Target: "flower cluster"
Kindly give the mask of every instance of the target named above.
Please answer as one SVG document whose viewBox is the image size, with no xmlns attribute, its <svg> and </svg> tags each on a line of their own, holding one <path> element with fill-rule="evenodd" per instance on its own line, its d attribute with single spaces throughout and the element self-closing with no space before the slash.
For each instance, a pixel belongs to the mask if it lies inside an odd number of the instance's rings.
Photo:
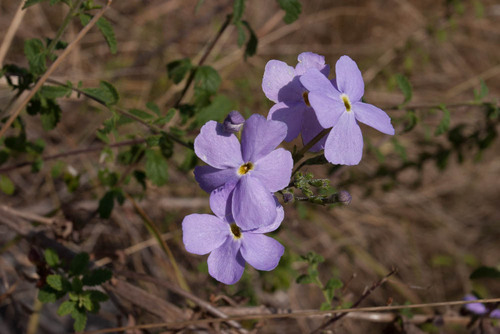
<svg viewBox="0 0 500 334">
<path fill-rule="evenodd" d="M 365 91 L 361 73 L 354 61 L 347 56 L 340 57 L 335 66 L 336 79 L 328 80 L 330 69 L 322 56 L 309 52 L 298 55 L 298 63 L 295 68 L 277 60 L 271 60 L 266 64 L 262 85 L 265 96 L 275 103 L 269 112 L 267 119 L 256 113 L 246 120 L 236 111 L 231 112 L 222 124 L 214 121 L 207 122 L 201 129 L 194 143 L 195 154 L 207 165 L 195 167 L 194 175 L 201 188 L 210 194 L 210 206 L 215 216 L 206 214 L 192 214 L 185 217 L 182 224 L 184 243 L 187 251 L 201 255 L 208 254 L 208 268 L 211 276 L 226 284 L 233 284 L 241 278 L 246 262 L 259 270 L 272 270 L 277 266 L 285 248 L 275 240 L 262 234 L 277 230 L 284 217 L 283 208 L 273 194 L 289 186 L 294 162 L 291 153 L 282 148 L 276 148 L 284 141 L 290 142 L 301 134 L 304 145 L 316 141 L 309 150 L 316 152 L 324 149 L 325 158 L 332 164 L 357 165 L 362 157 L 363 141 L 358 121 L 392 136 L 394 132 L 389 116 L 379 108 L 360 101 Z M 325 129 L 331 129 L 326 137 L 319 138 Z M 241 142 L 236 136 L 241 130 Z"/>
</svg>

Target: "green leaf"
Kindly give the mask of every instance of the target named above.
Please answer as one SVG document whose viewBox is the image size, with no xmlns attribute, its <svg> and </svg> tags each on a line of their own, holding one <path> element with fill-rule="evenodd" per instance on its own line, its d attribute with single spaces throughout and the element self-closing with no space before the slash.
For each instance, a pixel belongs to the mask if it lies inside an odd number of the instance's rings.
<svg viewBox="0 0 500 334">
<path fill-rule="evenodd" d="M 43 303 L 56 302 L 58 298 L 58 296 L 57 291 L 54 290 L 48 286 L 44 286 L 39 290 L 38 295 L 38 300 L 42 302 Z"/>
<path fill-rule="evenodd" d="M 331 308 L 331 303 L 329 302 L 323 302 L 320 307 L 320 310 L 323 311 L 330 310 Z"/>
<path fill-rule="evenodd" d="M 158 116 L 161 116 L 161 112 L 160 109 L 156 103 L 152 102 L 147 102 L 146 105 L 147 108 L 153 112 Z"/>
<path fill-rule="evenodd" d="M 145 120 L 149 120 L 155 118 L 154 116 L 142 110 L 138 109 L 129 109 L 129 113 L 141 119 Z"/>
<path fill-rule="evenodd" d="M 159 146 L 162 154 L 166 159 L 170 158 L 173 154 L 174 143 L 171 138 L 166 135 L 167 134 L 162 134 L 162 135 L 159 141 Z"/>
<path fill-rule="evenodd" d="M 71 284 L 71 288 L 72 292 L 77 292 L 77 293 L 82 291 L 83 289 L 83 284 L 82 280 L 78 277 L 73 277 Z"/>
<path fill-rule="evenodd" d="M 497 268 L 492 267 L 483 266 L 478 268 L 472 272 L 469 278 L 471 279 L 492 278 L 496 279 L 500 279 L 500 272 Z"/>
<path fill-rule="evenodd" d="M 97 99 L 104 103 L 108 106 L 111 106 L 117 104 L 119 100 L 119 96 L 118 92 L 115 87 L 111 84 L 105 81 L 100 81 L 99 88 L 88 88 L 82 89 L 85 93 L 92 97 Z"/>
<path fill-rule="evenodd" d="M 446 105 L 440 105 L 439 107 L 443 114 L 443 116 L 435 131 L 435 136 L 438 136 L 448 131 L 450 124 L 450 114 L 449 110 L 444 106 Z"/>
<path fill-rule="evenodd" d="M 304 274 L 297 277 L 296 282 L 296 283 L 301 284 L 308 284 L 313 283 L 315 282 L 313 278 L 310 276 L 306 274 Z"/>
<path fill-rule="evenodd" d="M 38 3 L 40 3 L 44 1 L 47 1 L 45 0 L 27 0 L 24 5 L 22 9 L 25 9 Z"/>
<path fill-rule="evenodd" d="M 38 39 L 30 39 L 25 41 L 24 48 L 24 52 L 29 64 L 30 72 L 36 76 L 43 74 L 46 70 L 46 52 L 45 47 L 42 41 Z"/>
<path fill-rule="evenodd" d="M 282 9 L 287 13 L 285 13 L 284 22 L 288 24 L 289 24 L 297 20 L 301 12 L 301 4 L 299 0 L 277 0 L 280 7 Z"/>
<path fill-rule="evenodd" d="M 109 21 L 103 17 L 101 17 L 97 22 L 97 26 L 103 35 L 110 49 L 111 54 L 116 54 L 117 50 L 117 42 L 113 28 L 113 27 Z"/>
<path fill-rule="evenodd" d="M 70 273 L 75 276 L 81 274 L 86 270 L 89 263 L 89 256 L 87 253 L 83 252 L 78 254 L 72 259 L 72 260 L 70 264 Z"/>
<path fill-rule="evenodd" d="M 301 258 L 302 260 L 307 262 L 311 264 L 316 264 L 324 262 L 324 258 L 322 256 L 311 251 L 306 254 L 307 255 L 302 255 Z"/>
<path fill-rule="evenodd" d="M 403 131 L 404 132 L 408 132 L 412 130 L 417 124 L 418 122 L 418 118 L 415 111 L 413 110 L 408 110 L 405 116 L 406 121 L 405 128 Z"/>
<path fill-rule="evenodd" d="M 46 86 L 42 86 L 40 90 L 40 94 L 45 98 L 50 99 L 54 99 L 59 98 L 70 95 L 72 91 L 71 88 L 64 86 L 50 86 L 44 85 Z"/>
<path fill-rule="evenodd" d="M 239 21 L 236 25 L 237 31 L 237 43 L 238 47 L 240 47 L 244 45 L 246 39 L 246 35 L 244 27 L 242 23 L 240 22 Z"/>
<path fill-rule="evenodd" d="M 137 182 L 142 186 L 143 190 L 145 190 L 147 189 L 146 180 L 146 173 L 140 170 L 135 170 L 133 173 L 133 175 Z"/>
<path fill-rule="evenodd" d="M 55 100 L 51 99 L 43 99 L 45 100 L 40 109 L 40 117 L 42 122 L 42 126 L 44 130 L 48 131 L 54 129 L 60 121 L 62 115 L 62 111 L 60 107 Z"/>
<path fill-rule="evenodd" d="M 83 276 L 82 281 L 84 285 L 89 286 L 93 286 L 100 285 L 111 279 L 112 275 L 111 271 L 105 268 L 99 268 L 93 270 L 89 273 Z"/>
<path fill-rule="evenodd" d="M 250 57 L 256 54 L 258 44 L 258 40 L 256 35 L 250 25 L 247 21 L 242 21 L 243 25 L 244 24 L 248 31 L 250 36 L 248 41 L 246 45 L 245 52 L 244 56 L 245 58 Z"/>
<path fill-rule="evenodd" d="M 47 248 L 44 252 L 44 256 L 45 260 L 49 266 L 53 268 L 57 267 L 60 263 L 60 260 L 58 255 L 53 249 L 49 248 Z"/>
<path fill-rule="evenodd" d="M 103 302 L 108 300 L 109 298 L 106 294 L 100 291 L 96 290 L 87 290 L 87 291 L 90 295 L 91 300 L 95 302 Z"/>
<path fill-rule="evenodd" d="M 64 301 L 59 307 L 57 311 L 57 314 L 60 316 L 64 316 L 71 313 L 74 310 L 75 306 L 75 302 L 71 301 L 67 300 L 69 301 Z"/>
<path fill-rule="evenodd" d="M 79 305 L 84 307 L 86 310 L 91 311 L 93 310 L 93 303 L 87 290 L 80 296 Z"/>
<path fill-rule="evenodd" d="M 167 72 L 169 79 L 170 79 L 176 84 L 180 83 L 184 78 L 188 72 L 192 69 L 192 65 L 190 59 L 188 58 L 183 58 L 185 59 L 176 60 L 171 62 L 167 64 Z"/>
<path fill-rule="evenodd" d="M 146 165 L 145 167 L 146 175 L 155 185 L 160 186 L 164 185 L 168 179 L 168 165 L 166 160 L 163 156 L 158 150 L 150 149 L 146 149 L 145 156 L 146 154 Z"/>
<path fill-rule="evenodd" d="M 114 200 L 115 194 L 113 190 L 109 190 L 111 191 L 106 192 L 104 196 L 100 199 L 99 203 L 98 210 L 100 217 L 104 219 L 108 219 L 109 218 L 114 207 Z"/>
<path fill-rule="evenodd" d="M 4 175 L 0 175 L 0 190 L 4 193 L 8 195 L 12 195 L 14 193 L 15 189 L 15 187 L 13 183 L 8 177 Z"/>
<path fill-rule="evenodd" d="M 175 115 L 176 109 L 172 108 L 170 109 L 169 109 L 164 117 L 161 117 L 154 121 L 154 124 L 161 126 L 162 126 L 170 121 L 173 117 Z"/>
<path fill-rule="evenodd" d="M 47 284 L 52 288 L 58 291 L 62 291 L 63 289 L 63 284 L 62 277 L 59 275 L 54 275 L 48 275 L 46 279 Z"/>
<path fill-rule="evenodd" d="M 325 291 L 327 296 L 330 301 L 334 298 L 335 294 L 335 291 L 342 288 L 343 287 L 343 283 L 340 279 L 336 278 L 330 278 L 325 285 L 324 290 Z"/>
<path fill-rule="evenodd" d="M 409 102 L 412 98 L 412 87 L 407 77 L 401 74 L 397 74 L 396 76 L 397 84 L 404 96 L 404 100 L 402 104 L 403 105 L 404 105 Z"/>
<path fill-rule="evenodd" d="M 478 90 L 474 89 L 474 101 L 479 102 L 480 102 L 488 95 L 489 91 L 489 90 L 484 81 L 485 80 L 480 79 L 480 87 Z"/>
<path fill-rule="evenodd" d="M 236 23 L 240 21 L 244 12 L 245 8 L 245 0 L 235 0 L 233 6 L 233 23 Z"/>
<path fill-rule="evenodd" d="M 211 94 L 215 94 L 219 87 L 221 82 L 221 78 L 216 70 L 210 66 L 200 66 L 196 68 L 194 80 L 195 80 L 195 87 L 203 90 Z"/>
<path fill-rule="evenodd" d="M 80 309 L 75 307 L 71 313 L 72 318 L 75 320 L 74 325 L 74 330 L 78 332 L 84 331 L 86 325 L 87 319 L 87 315 L 84 310 L 80 310 Z"/>
<path fill-rule="evenodd" d="M 200 127 L 204 124 L 210 120 L 222 121 L 227 114 L 232 110 L 233 105 L 231 101 L 224 95 L 217 95 L 213 100 L 211 104 L 201 109 L 196 116 L 195 124 Z"/>
</svg>

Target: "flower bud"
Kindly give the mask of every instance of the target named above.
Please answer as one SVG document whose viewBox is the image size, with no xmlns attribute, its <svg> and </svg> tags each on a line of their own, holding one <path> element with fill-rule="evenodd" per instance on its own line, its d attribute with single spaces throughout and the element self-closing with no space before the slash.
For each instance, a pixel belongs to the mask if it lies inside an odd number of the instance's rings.
<svg viewBox="0 0 500 334">
<path fill-rule="evenodd" d="M 235 133 L 240 131 L 242 127 L 245 122 L 245 119 L 238 111 L 234 110 L 232 110 L 225 119 L 223 123 L 223 127 L 225 132 L 231 133 Z"/>
<path fill-rule="evenodd" d="M 349 194 L 350 193 L 344 190 L 341 190 L 337 195 L 338 202 L 339 202 L 345 205 L 349 205 L 352 199 L 352 196 Z"/>
<path fill-rule="evenodd" d="M 293 194 L 288 192 L 284 192 L 283 195 L 283 201 L 286 203 L 292 202 L 294 200 L 294 196 Z"/>
</svg>

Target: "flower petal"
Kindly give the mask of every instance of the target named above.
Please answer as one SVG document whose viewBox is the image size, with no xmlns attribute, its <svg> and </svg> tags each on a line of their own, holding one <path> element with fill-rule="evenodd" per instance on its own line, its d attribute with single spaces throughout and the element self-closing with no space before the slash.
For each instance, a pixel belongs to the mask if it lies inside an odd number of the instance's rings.
<svg viewBox="0 0 500 334">
<path fill-rule="evenodd" d="M 262 183 L 259 179 L 255 178 L 251 175 L 244 175 L 237 184 L 233 192 L 232 205 L 232 213 L 236 224 L 244 230 L 250 230 L 269 225 L 274 222 L 277 214 L 275 202 L 271 193 Z"/>
<path fill-rule="evenodd" d="M 292 81 L 295 76 L 295 72 L 294 68 L 281 61 L 275 60 L 271 60 L 266 64 L 262 84 L 262 88 L 267 98 L 276 103 L 279 103 L 278 95 L 281 89 L 286 85 Z"/>
<path fill-rule="evenodd" d="M 209 274 L 217 280 L 225 284 L 234 284 L 240 279 L 243 273 L 245 265 L 245 261 L 241 255 L 240 251 L 240 241 L 235 241 L 232 237 L 228 237 L 223 245 L 211 252 L 207 261 Z"/>
<path fill-rule="evenodd" d="M 361 102 L 356 102 L 358 103 L 354 103 L 352 107 L 356 117 L 357 121 L 361 122 L 383 133 L 390 135 L 395 135 L 395 130 L 391 123 L 391 118 L 382 110 L 370 104 L 365 103 Z"/>
<path fill-rule="evenodd" d="M 364 94 L 364 82 L 360 71 L 357 65 L 350 57 L 346 56 L 341 56 L 337 62 L 335 67 L 336 75 L 336 83 L 340 92 L 347 94 L 352 103 L 362 100 L 361 99 Z"/>
<path fill-rule="evenodd" d="M 231 212 L 232 202 L 232 192 L 235 187 L 237 182 L 229 182 L 224 185 L 215 189 L 211 192 L 209 201 L 212 212 L 218 217 L 230 223 L 233 221 Z"/>
<path fill-rule="evenodd" d="M 265 226 L 249 231 L 245 231 L 243 232 L 260 233 L 266 233 L 274 231 L 280 226 L 284 218 L 284 210 L 282 206 L 279 202 L 277 198 L 273 195 L 274 200 L 276 205 L 276 211 L 277 213 L 275 221 L 270 225 Z"/>
<path fill-rule="evenodd" d="M 304 74 L 309 68 L 315 68 L 328 77 L 330 69 L 329 65 L 325 65 L 325 57 L 311 52 L 304 52 L 298 55 L 298 63 L 295 68 L 295 74 L 300 75 Z"/>
<path fill-rule="evenodd" d="M 204 214 L 192 214 L 185 217 L 182 223 L 183 237 L 183 242 L 187 251 L 194 254 L 203 255 L 209 253 L 223 244 L 230 234 L 230 230 L 228 224 L 219 218 L 212 215 Z"/>
<path fill-rule="evenodd" d="M 287 125 L 287 134 L 284 140 L 288 142 L 292 141 L 294 139 L 299 135 L 302 121 L 302 114 L 307 107 L 304 102 L 300 103 L 293 104 L 289 106 L 283 102 L 279 102 L 272 107 L 269 112 L 267 119 L 270 120 L 281 121 Z"/>
<path fill-rule="evenodd" d="M 303 144 L 305 145 L 311 141 L 317 135 L 324 129 L 319 122 L 315 113 L 312 108 L 308 108 L 304 113 L 301 131 Z M 324 149 L 325 144 L 327 136 L 324 136 L 319 142 L 312 146 L 309 151 L 313 152 L 317 152 Z"/>
<path fill-rule="evenodd" d="M 346 111 L 345 105 L 341 102 L 337 100 L 333 99 L 329 96 L 322 93 L 322 92 L 313 91 L 309 93 L 308 98 L 311 105 L 321 126 L 324 128 L 329 128 L 333 126 L 337 121 L 340 116 Z"/>
<path fill-rule="evenodd" d="M 196 180 L 200 186 L 203 190 L 209 193 L 215 189 L 229 182 L 238 181 L 237 168 L 219 169 L 207 165 L 203 166 L 196 166 L 194 170 L 194 175 Z"/>
<path fill-rule="evenodd" d="M 293 160 L 290 152 L 282 148 L 278 148 L 255 162 L 255 169 L 251 172 L 251 176 L 260 180 L 261 182 L 269 192 L 275 192 L 281 190 L 287 186 L 290 182 L 293 165 Z"/>
<path fill-rule="evenodd" d="M 258 114 L 253 114 L 246 122 L 241 135 L 242 154 L 245 162 L 251 161 L 254 162 L 270 153 L 272 151 L 283 141 L 287 134 L 287 126 L 283 122 L 271 120 L 267 120 L 262 116 Z"/>
<path fill-rule="evenodd" d="M 305 72 L 301 77 L 300 75 L 300 81 L 305 88 L 310 92 L 320 93 L 329 97 L 330 98 L 341 102 L 340 93 L 333 85 L 331 81 L 323 74 L 315 68 L 311 68 Z"/>
<path fill-rule="evenodd" d="M 196 138 L 194 142 L 194 149 L 196 154 L 200 159 L 213 167 L 220 169 L 225 169 L 231 167 L 235 167 L 239 166 L 243 163 L 241 155 L 240 143 L 234 134 L 229 134 L 223 130 L 222 124 L 220 124 L 214 121 L 208 121 L 201 129 L 200 133 Z"/>
<path fill-rule="evenodd" d="M 326 141 L 325 148 L 325 157 L 331 164 L 353 165 L 357 165 L 361 160 L 363 149 L 363 140 L 360 128 L 357 123 L 353 112 L 345 112 L 338 120 L 332 129 Z"/>
<path fill-rule="evenodd" d="M 257 234 L 248 232 L 243 234 L 241 249 L 240 250 L 243 257 L 246 261 L 256 269 L 268 271 L 274 269 L 278 264 L 280 259 L 284 252 L 284 247 L 279 242 L 272 238 L 266 236 L 262 234 Z"/>
</svg>

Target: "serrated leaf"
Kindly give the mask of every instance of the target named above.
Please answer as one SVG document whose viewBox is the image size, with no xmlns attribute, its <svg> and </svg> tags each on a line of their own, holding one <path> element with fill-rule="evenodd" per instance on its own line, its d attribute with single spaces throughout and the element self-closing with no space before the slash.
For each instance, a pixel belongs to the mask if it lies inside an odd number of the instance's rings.
<svg viewBox="0 0 500 334">
<path fill-rule="evenodd" d="M 99 100 L 104 103 L 108 106 L 111 106 L 117 104 L 119 100 L 119 96 L 118 92 L 114 86 L 110 83 L 105 81 L 100 81 L 99 88 L 88 88 L 82 89 L 85 93 Z"/>
<path fill-rule="evenodd" d="M 43 74 L 46 70 L 46 56 L 45 51 L 46 53 L 45 47 L 42 41 L 38 39 L 30 39 L 25 41 L 24 48 L 24 52 L 29 64 L 30 70 L 31 73 L 37 76 Z"/>
<path fill-rule="evenodd" d="M 82 281 L 84 285 L 89 286 L 94 286 L 102 284 L 111 279 L 112 275 L 111 271 L 105 268 L 99 268 L 93 270 L 89 273 L 83 276 Z"/>
<path fill-rule="evenodd" d="M 15 187 L 13 183 L 8 177 L 4 175 L 0 175 L 0 190 L 4 193 L 8 195 L 12 195 L 14 193 L 15 189 Z"/>
<path fill-rule="evenodd" d="M 141 119 L 145 120 L 149 120 L 155 118 L 154 116 L 142 110 L 138 109 L 128 109 L 129 113 Z"/>
<path fill-rule="evenodd" d="M 299 0 L 277 0 L 280 7 L 280 8 L 284 10 L 285 12 L 284 22 L 288 24 L 289 24 L 297 20 L 301 12 L 301 4 Z"/>
<path fill-rule="evenodd" d="M 310 276 L 306 274 L 304 274 L 297 277 L 296 282 L 296 283 L 301 284 L 307 284 L 314 283 L 314 279 Z"/>
<path fill-rule="evenodd" d="M 232 110 L 233 105 L 231 101 L 224 95 L 217 95 L 213 100 L 211 104 L 203 108 L 198 112 L 196 116 L 196 120 L 195 124 L 200 127 L 204 124 L 210 120 L 222 121 L 227 114 Z"/>
<path fill-rule="evenodd" d="M 185 59 L 176 60 L 171 62 L 167 64 L 167 72 L 169 79 L 170 79 L 176 84 L 180 83 L 184 78 L 186 75 L 192 68 L 191 60 L 188 58 L 183 58 Z"/>
<path fill-rule="evenodd" d="M 64 316 L 71 313 L 74 310 L 75 306 L 75 302 L 71 301 L 67 300 L 69 301 L 64 301 L 59 307 L 57 311 L 57 314 L 60 316 Z"/>
<path fill-rule="evenodd" d="M 151 149 L 147 149 L 145 153 L 146 157 L 146 165 L 145 167 L 146 175 L 155 185 L 160 186 L 164 185 L 168 179 L 168 165 L 166 160 L 161 153 L 157 150 Z"/>
<path fill-rule="evenodd" d="M 44 97 L 44 98 L 51 99 L 62 98 L 60 97 L 68 96 L 72 91 L 69 87 L 63 86 L 48 86 L 46 85 L 41 87 L 40 91 L 40 95 Z"/>
<path fill-rule="evenodd" d="M 62 291 L 63 289 L 63 281 L 61 276 L 59 275 L 48 275 L 46 279 L 47 284 L 52 288 L 57 291 Z"/>
<path fill-rule="evenodd" d="M 240 21 L 244 12 L 245 8 L 245 0 L 235 0 L 233 6 L 233 23 L 236 23 Z"/>
<path fill-rule="evenodd" d="M 117 42 L 113 28 L 113 27 L 109 21 L 103 17 L 101 17 L 97 22 L 97 26 L 103 35 L 110 49 L 111 54 L 116 54 L 117 50 Z"/>
<path fill-rule="evenodd" d="M 412 98 L 412 87 L 407 77 L 401 74 L 397 74 L 396 77 L 397 84 L 399 88 L 402 92 L 404 96 L 404 100 L 402 104 L 403 105 L 404 105 L 409 102 Z"/>
<path fill-rule="evenodd" d="M 80 296 L 79 302 L 79 306 L 83 306 L 86 310 L 91 311 L 93 310 L 93 303 L 87 290 Z"/>
<path fill-rule="evenodd" d="M 496 279 L 500 279 L 500 272 L 497 268 L 492 267 L 483 266 L 478 268 L 472 272 L 469 278 L 472 279 L 491 278 Z"/>
<path fill-rule="evenodd" d="M 57 291 L 54 290 L 48 286 L 45 286 L 39 290 L 38 295 L 38 300 L 42 302 L 43 303 L 56 302 L 58 298 Z"/>
<path fill-rule="evenodd" d="M 71 313 L 72 318 L 75 320 L 74 325 L 74 330 L 78 332 L 84 331 L 86 325 L 87 319 L 87 315 L 84 310 L 80 310 L 79 308 L 75 307 Z"/>
<path fill-rule="evenodd" d="M 242 21 L 242 22 L 247 29 L 249 33 L 249 38 L 245 48 L 245 53 L 244 58 L 250 57 L 256 54 L 257 49 L 258 45 L 258 39 L 255 33 L 248 22 L 246 21 Z"/>
<path fill-rule="evenodd" d="M 70 273 L 73 275 L 79 275 L 83 273 L 87 268 L 89 261 L 89 257 L 88 253 L 83 252 L 78 254 L 72 259 L 72 260 L 70 264 Z"/>
<path fill-rule="evenodd" d="M 439 107 L 443 114 L 442 118 L 435 131 L 435 136 L 438 136 L 448 131 L 450 124 L 450 113 L 448 109 L 443 105 L 440 105 Z"/>
<path fill-rule="evenodd" d="M 114 200 L 115 194 L 114 196 L 114 191 L 110 190 L 111 191 L 106 192 L 104 196 L 100 199 L 98 209 L 99 216 L 102 218 L 107 219 L 109 218 L 114 207 Z"/>
<path fill-rule="evenodd" d="M 215 94 L 219 87 L 221 82 L 221 78 L 216 70 L 210 66 L 200 66 L 196 68 L 194 80 L 195 80 L 195 87 L 203 90 L 211 94 Z"/>
<path fill-rule="evenodd" d="M 54 268 L 58 266 L 60 264 L 60 260 L 58 255 L 53 249 L 49 248 L 44 251 L 44 256 L 45 260 L 50 267 Z"/>
</svg>

